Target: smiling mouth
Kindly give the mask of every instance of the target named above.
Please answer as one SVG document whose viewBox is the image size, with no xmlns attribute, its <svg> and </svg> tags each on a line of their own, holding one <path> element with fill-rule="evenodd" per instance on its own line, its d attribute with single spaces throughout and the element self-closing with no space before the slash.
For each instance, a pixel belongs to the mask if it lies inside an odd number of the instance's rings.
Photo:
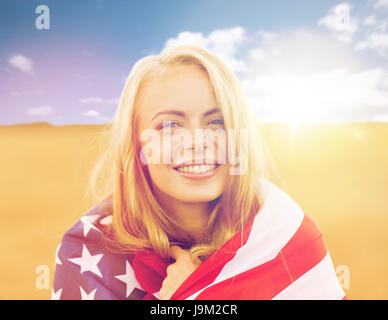
<svg viewBox="0 0 388 320">
<path fill-rule="evenodd" d="M 205 164 L 201 165 L 193 165 L 181 166 L 173 168 L 176 171 L 184 173 L 194 173 L 192 174 L 209 172 L 211 171 L 220 166 L 218 165 L 220 164 Z"/>
</svg>

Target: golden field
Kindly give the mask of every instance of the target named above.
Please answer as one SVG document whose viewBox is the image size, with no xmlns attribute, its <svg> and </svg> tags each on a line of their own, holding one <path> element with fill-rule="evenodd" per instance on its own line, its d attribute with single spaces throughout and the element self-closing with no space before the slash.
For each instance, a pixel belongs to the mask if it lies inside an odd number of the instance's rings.
<svg viewBox="0 0 388 320">
<path fill-rule="evenodd" d="M 363 123 L 302 125 L 296 126 L 265 123 L 263 131 L 284 183 L 283 188 L 319 223 L 335 266 L 344 265 L 350 269 L 350 288 L 345 290 L 349 299 L 388 299 L 388 258 L 385 246 L 388 242 L 388 123 Z M 98 125 L 80 125 L 54 126 L 44 123 L 0 126 L 0 211 L 1 215 L 0 234 L 0 299 L 49 299 L 51 290 L 36 288 L 36 266 L 47 265 L 50 271 L 50 287 L 54 276 L 55 250 L 64 232 L 73 225 L 90 206 L 83 199 L 90 167 L 98 151 L 94 138 L 103 128 Z"/>
</svg>

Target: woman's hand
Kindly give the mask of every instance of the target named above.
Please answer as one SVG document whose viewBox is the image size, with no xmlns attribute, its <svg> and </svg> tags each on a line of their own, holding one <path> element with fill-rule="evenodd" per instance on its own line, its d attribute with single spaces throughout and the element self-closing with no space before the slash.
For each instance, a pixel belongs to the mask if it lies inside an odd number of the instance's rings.
<svg viewBox="0 0 388 320">
<path fill-rule="evenodd" d="M 171 247 L 171 255 L 176 261 L 167 267 L 167 275 L 162 284 L 162 286 L 159 292 L 159 297 L 163 300 L 168 300 L 184 281 L 202 262 L 198 259 L 196 263 L 192 261 L 189 251 L 185 250 L 175 245 Z"/>
</svg>

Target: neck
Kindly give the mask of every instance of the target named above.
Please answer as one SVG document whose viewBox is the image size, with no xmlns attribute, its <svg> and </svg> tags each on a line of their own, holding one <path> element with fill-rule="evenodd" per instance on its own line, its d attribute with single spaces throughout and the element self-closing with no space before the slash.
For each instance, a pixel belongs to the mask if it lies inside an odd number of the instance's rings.
<svg viewBox="0 0 388 320">
<path fill-rule="evenodd" d="M 214 207 L 214 203 L 210 202 L 198 202 L 196 203 L 179 201 L 159 191 L 156 195 L 158 200 L 162 206 L 183 230 L 190 234 L 190 235 L 196 239 L 200 239 L 204 234 L 209 217 L 211 212 Z"/>
</svg>

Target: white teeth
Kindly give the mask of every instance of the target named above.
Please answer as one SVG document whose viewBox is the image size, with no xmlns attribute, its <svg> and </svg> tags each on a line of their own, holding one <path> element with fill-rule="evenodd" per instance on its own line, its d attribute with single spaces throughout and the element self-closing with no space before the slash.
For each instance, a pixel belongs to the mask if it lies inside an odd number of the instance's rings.
<svg viewBox="0 0 388 320">
<path fill-rule="evenodd" d="M 193 165 L 189 166 L 179 167 L 177 170 L 181 172 L 188 173 L 200 173 L 209 171 L 215 168 L 217 166 L 215 165 Z"/>
</svg>

